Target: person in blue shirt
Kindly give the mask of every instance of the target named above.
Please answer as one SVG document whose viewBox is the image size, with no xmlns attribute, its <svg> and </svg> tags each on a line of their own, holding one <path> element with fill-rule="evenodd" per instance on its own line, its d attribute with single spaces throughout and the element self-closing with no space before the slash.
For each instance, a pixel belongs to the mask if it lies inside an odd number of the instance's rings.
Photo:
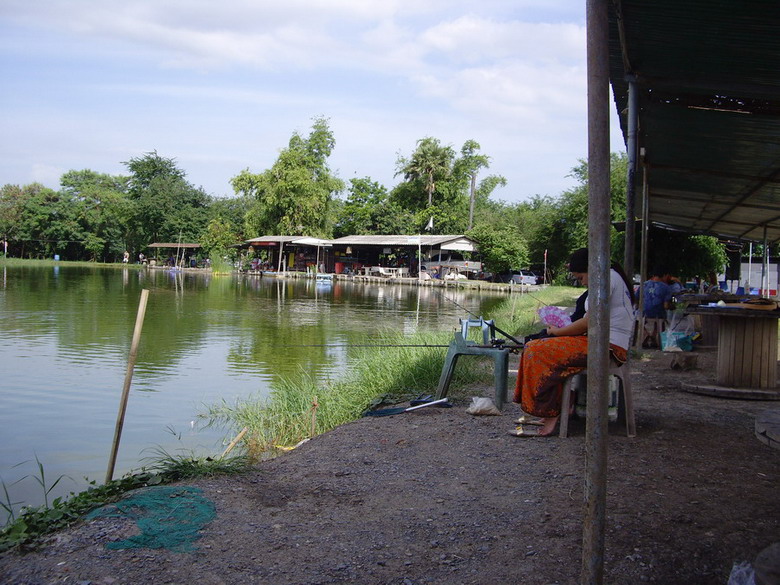
<svg viewBox="0 0 780 585">
<path fill-rule="evenodd" d="M 666 319 L 666 310 L 671 308 L 672 293 L 667 281 L 669 274 L 660 269 L 656 269 L 652 274 L 651 278 L 643 284 L 643 316 L 649 318 Z"/>
</svg>

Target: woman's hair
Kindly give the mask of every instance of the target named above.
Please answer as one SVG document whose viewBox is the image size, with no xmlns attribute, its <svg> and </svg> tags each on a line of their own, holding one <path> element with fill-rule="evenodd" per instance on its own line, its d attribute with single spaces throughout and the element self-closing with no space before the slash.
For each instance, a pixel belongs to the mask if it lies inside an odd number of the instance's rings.
<svg viewBox="0 0 780 585">
<path fill-rule="evenodd" d="M 636 299 L 635 297 L 633 284 L 630 281 L 621 265 L 614 262 L 609 266 L 620 275 L 626 286 L 628 290 L 629 296 L 631 300 L 632 305 L 636 305 Z"/>
<path fill-rule="evenodd" d="M 571 254 L 568 266 L 570 272 L 588 272 L 588 248 L 580 248 Z M 633 306 L 636 304 L 636 300 L 633 286 L 621 265 L 617 263 L 611 263 L 610 268 L 616 271 L 621 277 L 627 288 Z"/>
<path fill-rule="evenodd" d="M 568 268 L 570 272 L 587 273 L 588 269 L 588 248 L 580 248 L 571 254 L 568 263 Z"/>
</svg>

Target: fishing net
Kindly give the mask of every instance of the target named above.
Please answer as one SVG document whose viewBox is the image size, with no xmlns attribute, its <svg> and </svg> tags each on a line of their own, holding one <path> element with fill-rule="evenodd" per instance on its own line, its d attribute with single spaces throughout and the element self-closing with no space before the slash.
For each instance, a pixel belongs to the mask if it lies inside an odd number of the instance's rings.
<svg viewBox="0 0 780 585">
<path fill-rule="evenodd" d="M 118 502 L 96 509 L 88 515 L 88 519 L 103 517 L 128 518 L 134 520 L 140 530 L 140 534 L 106 544 L 107 549 L 145 548 L 156 549 L 163 548 L 178 552 L 194 551 L 194 541 L 200 537 L 199 531 L 215 517 L 216 513 L 213 502 L 201 495 L 203 490 L 191 487 L 181 487 L 159 486 L 141 489 Z"/>
</svg>

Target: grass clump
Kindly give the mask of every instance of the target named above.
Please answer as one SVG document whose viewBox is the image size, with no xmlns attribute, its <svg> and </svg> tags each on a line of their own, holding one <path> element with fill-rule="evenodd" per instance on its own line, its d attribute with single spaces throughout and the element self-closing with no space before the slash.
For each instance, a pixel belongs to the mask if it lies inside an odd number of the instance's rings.
<svg viewBox="0 0 780 585">
<path fill-rule="evenodd" d="M 374 342 L 383 348 L 350 347 L 350 367 L 343 377 L 323 383 L 307 372 L 301 371 L 296 375 L 285 378 L 275 384 L 269 397 L 240 399 L 231 405 L 224 402 L 211 407 L 205 415 L 214 423 L 223 423 L 238 429 L 245 427 L 249 429 L 246 444 L 251 455 L 258 457 L 272 453 L 275 449 L 293 446 L 303 440 L 360 417 L 367 408 L 389 403 L 398 403 L 422 394 L 431 394 L 437 385 L 446 351 L 446 347 L 452 339 L 452 333 L 419 333 L 406 337 L 398 333 L 387 332 Z M 476 361 L 462 360 L 453 379 L 452 388 L 480 380 L 481 370 Z"/>
</svg>

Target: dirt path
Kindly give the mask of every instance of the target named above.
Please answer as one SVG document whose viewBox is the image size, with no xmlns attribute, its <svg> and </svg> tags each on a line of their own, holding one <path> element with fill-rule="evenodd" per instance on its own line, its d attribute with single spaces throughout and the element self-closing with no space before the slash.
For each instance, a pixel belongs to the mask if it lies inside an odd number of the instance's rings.
<svg viewBox="0 0 780 585">
<path fill-rule="evenodd" d="M 0 555 L 0 582 L 19 584 L 66 583 L 100 585 L 155 583 L 242 584 L 504 584 L 571 584 L 579 582 L 582 526 L 584 424 L 573 420 L 570 439 L 520 439 L 506 434 L 519 410 L 508 404 L 502 416 L 476 417 L 466 414 L 467 399 L 453 409 L 425 409 L 393 417 L 361 419 L 317 438 L 245 475 L 190 482 L 216 504 L 217 517 L 203 529 L 195 552 L 179 553 L 162 549 L 108 550 L 103 545 L 135 533 L 137 527 L 122 519 L 99 519 L 57 534 L 39 553 Z M 724 585 L 734 562 L 753 559 L 762 548 L 780 540 L 780 452 L 760 443 L 754 436 L 754 414 L 780 404 L 712 398 L 680 391 L 681 382 L 713 375 L 714 355 L 702 352 L 698 371 L 678 372 L 669 369 L 670 354 L 648 351 L 646 360 L 635 362 L 633 375 L 639 436 L 629 440 L 621 427 L 611 424 L 605 571 L 605 583 L 632 585 L 640 583 Z M 473 393 L 491 394 L 492 379 Z"/>
</svg>

